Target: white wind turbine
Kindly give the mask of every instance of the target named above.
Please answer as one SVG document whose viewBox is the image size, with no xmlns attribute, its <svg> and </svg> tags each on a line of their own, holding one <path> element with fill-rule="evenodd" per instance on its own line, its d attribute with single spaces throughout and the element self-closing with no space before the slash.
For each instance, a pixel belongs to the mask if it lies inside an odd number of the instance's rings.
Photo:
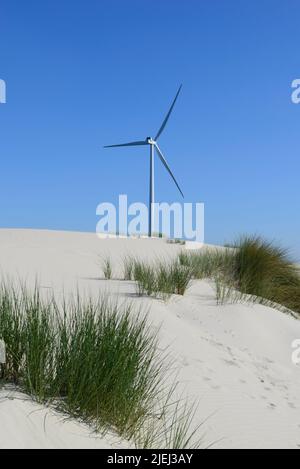
<svg viewBox="0 0 300 469">
<path fill-rule="evenodd" d="M 159 130 L 154 139 L 148 136 L 145 140 L 128 142 L 128 143 L 109 145 L 104 146 L 104 148 L 123 147 L 132 146 L 149 145 L 150 149 L 150 172 L 149 195 L 149 215 L 148 236 L 151 237 L 152 235 L 152 231 L 154 215 L 154 148 L 157 152 L 158 156 L 175 183 L 183 198 L 184 197 L 183 193 L 180 188 L 170 168 L 157 143 L 158 139 L 162 133 L 168 121 L 174 107 L 177 99 L 182 87 L 182 84 L 179 88 L 170 108 Z"/>
</svg>

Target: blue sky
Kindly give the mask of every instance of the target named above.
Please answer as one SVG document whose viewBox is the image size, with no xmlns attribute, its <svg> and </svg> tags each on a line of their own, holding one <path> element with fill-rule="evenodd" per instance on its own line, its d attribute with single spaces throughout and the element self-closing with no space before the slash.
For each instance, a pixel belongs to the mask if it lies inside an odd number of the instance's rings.
<svg viewBox="0 0 300 469">
<path fill-rule="evenodd" d="M 240 0 L 123 0 L 31 1 L 1 0 L 0 78 L 7 82 L 7 104 L 0 106 L 0 154 L 1 158 L 0 227 L 26 227 L 94 231 L 97 220 L 95 212 L 98 202 L 116 201 L 118 194 L 127 193 L 130 201 L 148 201 L 148 149 L 103 150 L 102 145 L 155 135 L 180 83 L 183 89 L 160 144 L 189 202 L 204 201 L 206 208 L 206 242 L 216 243 L 228 242 L 241 233 L 258 233 L 291 247 L 295 255 L 300 258 L 299 176 L 300 172 L 299 145 L 300 106 L 291 102 L 291 81 L 300 77 L 299 28 L 300 1 L 256 0 L 251 2 Z M 162 166 L 156 162 L 156 201 L 180 201 L 180 196 Z"/>
</svg>

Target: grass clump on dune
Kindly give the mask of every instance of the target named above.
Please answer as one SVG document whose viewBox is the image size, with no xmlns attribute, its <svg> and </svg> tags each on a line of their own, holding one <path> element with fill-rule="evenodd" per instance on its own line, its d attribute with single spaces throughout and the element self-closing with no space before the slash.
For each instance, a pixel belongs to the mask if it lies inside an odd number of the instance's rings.
<svg viewBox="0 0 300 469">
<path fill-rule="evenodd" d="M 258 237 L 245 237 L 240 240 L 234 253 L 233 258 L 233 279 L 237 286 L 237 289 L 243 293 L 265 298 L 270 301 L 281 305 L 295 312 L 300 313 L 300 278 L 299 273 L 289 256 L 288 251 Z"/>
<path fill-rule="evenodd" d="M 194 254 L 181 253 L 179 259 L 182 265 L 191 266 L 194 278 L 214 278 L 216 285 L 218 302 L 223 302 L 227 299 L 246 300 L 261 302 L 269 302 L 276 306 L 285 308 L 300 314 L 300 278 L 299 271 L 289 256 L 287 251 L 259 237 L 242 237 L 234 244 L 235 248 L 230 248 L 219 250 L 207 250 Z"/>
<path fill-rule="evenodd" d="M 63 407 L 73 415 L 78 417 L 83 416 L 86 420 L 93 419 L 97 414 L 97 425 L 102 427 L 106 425 L 117 428 L 121 434 L 131 438 L 134 434 L 136 427 L 140 425 L 145 417 L 150 411 L 153 400 L 157 393 L 156 388 L 159 384 L 160 366 L 155 365 L 156 345 L 156 339 L 150 332 L 144 319 L 130 317 L 131 307 L 126 307 L 121 315 L 117 305 L 108 304 L 107 300 L 103 300 L 97 304 L 90 302 L 87 306 L 78 301 L 72 306 L 70 318 L 65 320 L 60 329 L 60 340 L 57 357 L 58 374 L 57 378 L 60 394 L 63 398 Z"/>
<path fill-rule="evenodd" d="M 190 283 L 192 276 L 192 270 L 187 266 L 181 265 L 177 259 L 169 262 L 162 262 L 158 261 L 151 264 L 136 260 L 134 262 L 133 277 L 136 282 L 138 295 L 143 295 L 145 294 L 149 296 L 167 298 L 173 294 L 184 295 L 184 294 Z"/>
<path fill-rule="evenodd" d="M 54 345 L 57 332 L 54 325 L 53 319 L 53 309 L 51 304 L 43 304 L 37 290 L 30 296 L 25 289 L 18 291 L 11 286 L 2 284 L 0 288 L 0 338 L 4 341 L 6 349 L 6 362 L 3 368 L 3 376 L 4 380 L 16 384 L 22 383 L 23 389 L 30 394 L 34 393 L 38 400 L 42 400 L 47 397 L 51 392 L 50 388 L 53 381 L 53 360 L 55 345 Z"/>
<path fill-rule="evenodd" d="M 118 305 L 109 303 L 105 298 L 96 303 L 91 302 L 83 303 L 78 299 L 64 305 L 62 312 L 54 301 L 45 302 L 41 300 L 37 290 L 32 296 L 24 290 L 17 292 L 3 285 L 0 295 L 0 336 L 6 344 L 7 361 L 4 370 L 4 381 L 15 383 L 39 401 L 54 400 L 59 408 L 74 416 L 83 418 L 88 421 L 96 419 L 98 425 L 102 427 L 108 425 L 117 428 L 121 434 L 128 435 L 138 422 L 148 412 L 159 381 L 160 365 L 155 365 L 156 339 L 150 332 L 144 319 L 131 319 L 129 305 L 120 313 Z"/>
<path fill-rule="evenodd" d="M 79 297 L 59 306 L 54 299 L 42 300 L 37 287 L 33 293 L 4 283 L 0 287 L 0 338 L 6 345 L 6 362 L 2 367 L 2 383 L 12 383 L 40 403 L 49 404 L 69 415 L 80 419 L 90 424 L 99 431 L 113 430 L 124 438 L 131 439 L 142 447 L 150 442 L 163 448 L 170 435 L 166 429 L 158 440 L 156 428 L 160 428 L 162 420 L 170 420 L 169 402 L 161 405 L 165 390 L 164 384 L 166 367 L 158 350 L 156 336 L 147 325 L 145 317 L 131 313 L 131 305 L 121 307 L 104 297 L 98 301 L 81 301 Z M 182 426 L 182 422 L 189 422 L 189 413 L 180 413 L 171 432 L 178 432 Z M 154 409 L 160 406 L 160 419 L 154 416 Z M 140 436 L 146 434 L 144 443 Z M 170 447 L 176 444 L 174 439 Z M 145 430 L 150 426 L 152 430 Z M 184 438 L 188 437 L 188 430 Z"/>
<path fill-rule="evenodd" d="M 110 257 L 106 257 L 102 259 L 102 268 L 104 276 L 106 280 L 110 280 L 112 277 L 112 265 Z"/>
<path fill-rule="evenodd" d="M 143 261 L 135 260 L 134 263 L 133 274 L 133 278 L 136 283 L 136 289 L 139 296 L 145 295 L 145 294 L 149 296 L 154 295 L 154 296 L 158 293 L 157 289 L 157 285 L 155 276 L 155 272 L 153 266 Z"/>
<path fill-rule="evenodd" d="M 133 276 L 135 260 L 131 257 L 130 256 L 126 256 L 123 260 L 124 278 L 124 280 L 133 280 Z"/>
<path fill-rule="evenodd" d="M 209 278 L 213 276 L 215 272 L 221 269 L 224 270 L 225 265 L 230 262 L 229 252 L 222 252 L 216 249 L 208 249 L 197 253 L 193 252 L 186 252 L 182 251 L 178 257 L 180 264 L 190 268 L 192 272 L 192 276 L 196 279 L 200 279 Z"/>
</svg>

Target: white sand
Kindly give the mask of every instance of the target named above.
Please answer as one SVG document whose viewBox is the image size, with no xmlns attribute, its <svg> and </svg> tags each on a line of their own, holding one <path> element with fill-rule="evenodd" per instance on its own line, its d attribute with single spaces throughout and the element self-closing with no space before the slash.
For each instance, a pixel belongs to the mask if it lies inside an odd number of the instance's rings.
<svg viewBox="0 0 300 469">
<path fill-rule="evenodd" d="M 127 252 L 146 259 L 174 257 L 182 247 L 177 245 L 168 245 L 164 240 L 100 240 L 93 234 L 26 230 L 0 230 L 0 269 L 4 275 L 27 280 L 28 285 L 32 285 L 37 277 L 44 292 L 54 291 L 57 296 L 79 289 L 96 296 L 102 291 L 108 291 L 112 296 L 130 300 L 149 308 L 149 319 L 155 327 L 161 325 L 160 338 L 161 347 L 168 345 L 178 368 L 182 388 L 191 402 L 195 399 L 199 401 L 196 418 L 199 423 L 209 417 L 200 432 L 205 434 L 204 442 L 208 445 L 214 442 L 216 448 L 300 448 L 300 366 L 293 365 L 291 358 L 293 341 L 300 338 L 300 322 L 278 311 L 258 305 L 235 305 L 217 306 L 212 285 L 206 281 L 195 281 L 184 297 L 173 296 L 166 304 L 162 301 L 136 298 L 134 283 L 118 280 L 106 281 L 101 279 L 99 256 L 112 255 L 115 277 L 121 277 L 121 260 Z M 72 421 L 62 422 L 60 416 L 27 400 L 9 399 L 2 393 L 0 397 L 0 447 L 115 447 L 119 444 L 110 437 L 96 438 L 85 425 Z"/>
<path fill-rule="evenodd" d="M 97 448 L 98 449 L 123 448 L 128 447 L 128 444 L 120 441 L 116 436 L 108 435 L 104 437 L 100 437 L 91 431 L 89 427 L 54 411 L 32 402 L 27 396 L 8 389 L 0 391 L 0 420 L 1 424 L 0 437 L 0 448 L 19 449 L 53 448 L 58 449 L 74 449 L 78 448 L 89 449 Z"/>
</svg>

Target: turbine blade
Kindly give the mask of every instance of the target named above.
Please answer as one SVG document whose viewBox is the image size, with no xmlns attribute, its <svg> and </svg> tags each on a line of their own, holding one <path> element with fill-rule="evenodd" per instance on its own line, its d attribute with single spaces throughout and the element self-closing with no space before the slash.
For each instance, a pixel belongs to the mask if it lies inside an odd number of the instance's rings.
<svg viewBox="0 0 300 469">
<path fill-rule="evenodd" d="M 146 145 L 149 143 L 146 141 L 132 141 L 134 142 L 123 143 L 125 144 L 121 144 L 107 145 L 103 147 L 105 148 L 119 147 L 130 146 Z"/>
<path fill-rule="evenodd" d="M 183 198 L 184 198 L 184 195 L 179 186 L 179 185 L 176 180 L 169 166 L 160 149 L 156 143 L 155 146 L 155 147 L 157 151 L 159 157 L 161 161 L 169 173 L 176 185 Z"/>
<path fill-rule="evenodd" d="M 159 137 L 163 131 L 166 125 L 171 114 L 177 99 L 182 87 L 182 85 L 181 84 L 178 90 L 174 100 L 163 122 L 155 138 L 155 140 L 158 140 Z"/>
</svg>

